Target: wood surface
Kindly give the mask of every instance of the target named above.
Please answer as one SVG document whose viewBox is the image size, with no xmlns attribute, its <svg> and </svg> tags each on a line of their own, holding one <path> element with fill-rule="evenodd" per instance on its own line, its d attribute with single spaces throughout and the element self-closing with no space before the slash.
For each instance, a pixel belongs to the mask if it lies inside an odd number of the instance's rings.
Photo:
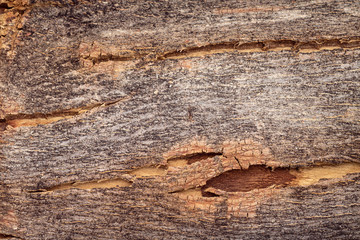
<svg viewBox="0 0 360 240">
<path fill-rule="evenodd" d="M 0 157 L 0 238 L 11 239 L 360 239 L 360 233 L 360 79 L 360 2 L 355 0 L 259 1 L 177 1 L 82 1 L 0 0 Z"/>
</svg>

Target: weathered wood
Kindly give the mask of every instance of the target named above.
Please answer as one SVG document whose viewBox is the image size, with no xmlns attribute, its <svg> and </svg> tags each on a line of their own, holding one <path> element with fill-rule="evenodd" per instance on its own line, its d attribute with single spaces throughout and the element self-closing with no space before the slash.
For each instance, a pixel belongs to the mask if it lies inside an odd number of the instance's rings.
<svg viewBox="0 0 360 240">
<path fill-rule="evenodd" d="M 262 1 L 226 1 L 126 2 L 106 1 L 13 3 L 0 3 L 2 20 L 14 15 L 14 19 L 4 20 L 1 42 L 1 119 L 0 237 L 15 237 L 27 239 L 170 239 L 196 238 L 233 239 L 297 238 L 356 239 L 360 237 L 359 216 L 360 152 L 359 99 L 360 47 L 359 28 L 359 1 L 327 1 Z M 242 174 L 247 183 L 238 182 L 237 174 Z M 284 174 L 280 178 L 277 169 Z"/>
</svg>

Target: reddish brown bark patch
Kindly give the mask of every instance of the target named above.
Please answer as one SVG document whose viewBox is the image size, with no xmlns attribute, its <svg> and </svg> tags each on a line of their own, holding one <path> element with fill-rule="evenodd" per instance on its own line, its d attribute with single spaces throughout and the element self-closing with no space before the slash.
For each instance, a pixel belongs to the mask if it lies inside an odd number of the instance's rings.
<svg viewBox="0 0 360 240">
<path fill-rule="evenodd" d="M 205 186 L 203 186 L 203 194 L 205 189 L 210 187 L 222 190 L 229 192 L 246 192 L 250 191 L 254 189 L 264 188 L 268 187 L 272 185 L 280 185 L 284 186 L 291 182 L 295 177 L 294 175 L 290 174 L 290 170 L 287 168 L 278 168 L 273 171 L 269 168 L 264 165 L 254 165 L 250 166 L 248 170 L 240 170 L 236 169 L 225 172 L 222 174 L 207 181 Z"/>
</svg>

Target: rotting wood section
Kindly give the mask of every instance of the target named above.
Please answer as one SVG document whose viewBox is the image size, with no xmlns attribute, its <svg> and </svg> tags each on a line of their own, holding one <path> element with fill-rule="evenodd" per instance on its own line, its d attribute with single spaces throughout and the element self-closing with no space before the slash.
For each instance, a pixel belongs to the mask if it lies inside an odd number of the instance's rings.
<svg viewBox="0 0 360 240">
<path fill-rule="evenodd" d="M 146 1 L 33 1 L 0 1 L 0 20 L 7 23 L 1 28 L 0 77 L 1 158 L 0 171 L 0 233 L 6 237 L 18 236 L 25 239 L 199 239 L 250 238 L 296 239 L 300 236 L 311 239 L 359 239 L 359 156 L 359 88 L 360 58 L 358 26 L 354 24 L 360 20 L 358 0 L 265 1 Z"/>
</svg>

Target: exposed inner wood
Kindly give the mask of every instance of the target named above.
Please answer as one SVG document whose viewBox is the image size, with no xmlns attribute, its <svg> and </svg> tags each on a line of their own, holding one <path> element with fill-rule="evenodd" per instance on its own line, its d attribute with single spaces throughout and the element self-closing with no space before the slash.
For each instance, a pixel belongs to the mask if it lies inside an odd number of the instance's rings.
<svg viewBox="0 0 360 240">
<path fill-rule="evenodd" d="M 167 173 L 166 169 L 162 168 L 150 167 L 143 167 L 145 168 L 141 168 L 131 171 L 129 174 L 135 175 L 137 177 L 146 177 L 159 176 L 163 176 L 167 174 Z"/>
<path fill-rule="evenodd" d="M 199 196 L 204 197 L 217 197 L 221 196 L 217 194 L 210 191 L 204 187 L 201 187 L 203 188 L 197 190 L 197 194 L 198 192 Z"/>
<path fill-rule="evenodd" d="M 293 169 L 280 167 L 273 170 L 269 167 L 265 165 L 252 165 L 247 169 L 233 169 L 225 172 L 215 177 L 208 179 L 205 184 L 201 188 L 187 189 L 170 193 L 178 193 L 182 196 L 203 197 L 218 197 L 219 195 L 208 189 L 216 189 L 227 192 L 248 192 L 255 189 L 260 189 L 275 186 L 279 187 L 294 186 L 308 186 L 318 183 L 320 179 L 340 179 L 347 174 L 356 173 L 360 172 L 360 163 L 344 163 L 337 165 L 333 165 L 317 166 L 297 169 Z M 102 188 L 125 187 L 131 186 L 132 182 L 117 178 L 115 179 L 107 179 L 91 181 L 66 183 L 44 189 L 40 189 L 30 192 L 35 193 L 50 192 L 60 190 L 65 190 L 73 188 L 84 189 Z M 144 167 L 128 172 L 137 178 L 152 177 L 165 177 L 168 173 L 167 168 L 153 167 Z M 200 160 L 198 155 L 196 160 L 199 161 L 219 155 L 218 153 L 214 154 L 209 153 L 202 155 Z M 192 158 L 197 155 L 193 155 Z"/>
<path fill-rule="evenodd" d="M 17 237 L 13 235 L 5 234 L 1 234 L 0 232 L 0 239 L 15 239 L 13 238 L 18 239 L 23 239 L 18 237 Z"/>
<path fill-rule="evenodd" d="M 305 180 L 309 184 L 317 184 L 323 177 L 325 186 L 339 182 L 346 182 L 349 180 L 343 179 L 344 175 L 351 173 L 360 172 L 359 168 L 360 164 L 344 163 L 331 166 L 324 166 L 308 167 L 299 170 L 286 168 L 279 168 L 272 171 L 264 165 L 255 165 L 251 166 L 246 170 L 231 170 L 210 179 L 202 186 L 171 193 L 183 201 L 189 210 L 194 209 L 204 210 L 210 212 L 217 204 L 226 203 L 227 216 L 240 216 L 250 218 L 257 216 L 257 208 L 263 203 L 270 199 L 280 196 L 285 193 L 295 192 L 299 190 L 298 186 L 309 186 L 302 183 Z M 328 174 L 329 167 L 332 168 L 332 174 Z M 316 189 L 322 186 L 312 186 Z M 311 183 L 307 181 L 311 178 Z M 312 174 L 306 173 L 311 172 Z M 299 204 L 299 202 L 294 203 Z"/>
<path fill-rule="evenodd" d="M 322 179 L 340 179 L 346 175 L 360 172 L 360 163 L 342 163 L 344 164 L 332 165 L 316 166 L 305 168 L 296 169 L 282 168 L 278 168 L 272 171 L 271 169 L 263 165 L 255 165 L 251 166 L 246 170 L 240 170 L 236 169 L 225 172 L 222 174 L 207 181 L 205 185 L 201 188 L 202 196 L 205 197 L 210 197 L 219 196 L 211 192 L 205 190 L 212 188 L 223 190 L 227 192 L 246 192 L 254 189 L 265 188 L 274 185 L 285 187 L 286 186 L 309 186 L 317 183 Z"/>
<path fill-rule="evenodd" d="M 193 188 L 195 189 L 190 189 L 176 193 L 181 197 L 188 197 L 199 198 L 204 197 L 204 195 L 210 194 L 212 195 L 207 195 L 211 197 L 215 195 L 214 194 L 206 192 L 202 192 L 201 188 Z"/>
<path fill-rule="evenodd" d="M 203 190 L 207 188 L 211 187 L 229 192 L 245 192 L 250 191 L 254 189 L 265 188 L 274 185 L 280 185 L 284 186 L 288 184 L 295 179 L 294 175 L 290 174 L 289 169 L 283 168 L 278 168 L 273 171 L 264 165 L 255 165 L 250 167 L 246 170 L 236 170 L 238 169 L 228 171 L 218 176 L 207 181 L 205 186 L 203 186 Z"/>
<path fill-rule="evenodd" d="M 189 165 L 194 163 L 205 159 L 214 157 L 223 154 L 220 152 L 200 152 L 202 153 L 197 153 L 189 154 L 179 157 L 173 158 L 168 160 L 171 164 L 172 165 L 176 165 L 178 162 L 181 166 L 180 162 L 184 161 L 185 163 Z"/>
<path fill-rule="evenodd" d="M 125 187 L 130 187 L 132 183 L 123 179 L 118 178 L 116 179 L 108 179 L 91 181 L 67 183 L 55 186 L 45 189 L 39 189 L 34 191 L 30 191 L 28 192 L 35 193 L 40 193 L 47 192 L 45 193 L 61 190 L 65 190 L 73 188 L 82 189 L 104 188 Z"/>
<path fill-rule="evenodd" d="M 184 167 L 188 165 L 188 160 L 182 159 L 176 159 L 172 160 L 168 160 L 168 166 L 175 167 Z"/>
<path fill-rule="evenodd" d="M 306 168 L 300 168 L 299 170 L 291 169 L 289 173 L 293 175 L 297 178 L 293 180 L 292 185 L 299 186 L 307 186 L 318 183 L 320 179 L 331 179 L 342 178 L 347 174 L 356 173 L 360 172 L 360 163 L 345 163 L 337 165 L 331 165 L 317 166 Z"/>
<path fill-rule="evenodd" d="M 82 107 L 73 109 L 61 110 L 50 113 L 44 114 L 46 113 L 24 114 L 15 114 L 7 115 L 4 119 L 0 119 L 0 129 L 5 130 L 8 125 L 14 128 L 25 126 L 34 126 L 53 123 L 64 119 L 68 119 L 85 113 L 97 108 L 110 106 L 120 102 L 125 101 L 129 99 L 128 96 L 117 100 L 99 103 L 97 103 Z"/>
</svg>

